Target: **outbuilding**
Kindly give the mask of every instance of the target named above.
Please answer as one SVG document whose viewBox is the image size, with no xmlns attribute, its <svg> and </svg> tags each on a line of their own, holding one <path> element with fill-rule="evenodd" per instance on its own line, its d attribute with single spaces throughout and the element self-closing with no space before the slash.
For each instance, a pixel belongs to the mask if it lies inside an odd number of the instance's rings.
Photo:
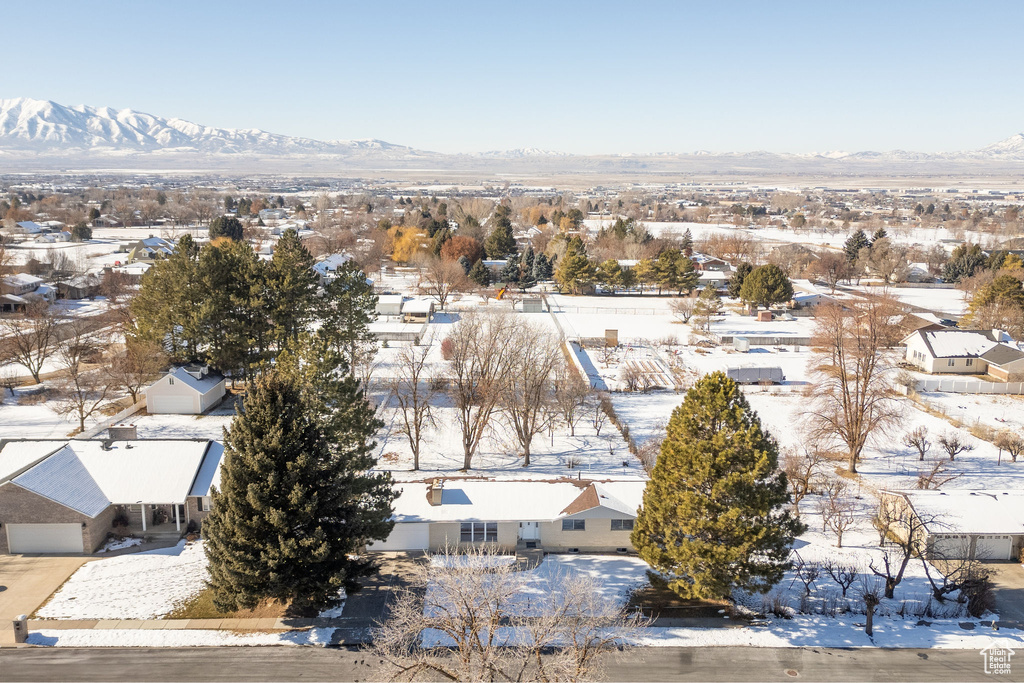
<svg viewBox="0 0 1024 683">
<path fill-rule="evenodd" d="M 146 389 L 147 411 L 153 414 L 202 414 L 217 404 L 226 395 L 226 379 L 218 373 L 211 373 L 208 366 L 189 365 L 172 368 L 165 376 Z"/>
</svg>

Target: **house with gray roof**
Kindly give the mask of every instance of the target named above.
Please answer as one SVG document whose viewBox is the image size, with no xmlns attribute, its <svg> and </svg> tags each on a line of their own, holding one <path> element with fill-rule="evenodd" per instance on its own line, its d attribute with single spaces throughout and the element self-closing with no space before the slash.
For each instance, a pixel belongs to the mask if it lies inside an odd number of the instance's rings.
<svg viewBox="0 0 1024 683">
<path fill-rule="evenodd" d="M 116 527 L 121 534 L 155 538 L 180 538 L 191 526 L 198 526 L 211 508 L 210 489 L 218 483 L 223 445 L 211 440 L 0 440 L 0 554 L 27 553 L 92 553 L 101 546 Z"/>
<path fill-rule="evenodd" d="M 202 414 L 220 402 L 226 394 L 226 378 L 215 372 L 211 372 L 208 366 L 188 365 L 173 368 L 162 378 L 146 388 L 147 411 L 152 414 Z"/>
<path fill-rule="evenodd" d="M 935 330 L 919 329 L 906 336 L 903 341 L 906 346 L 906 362 L 926 372 L 937 374 L 972 375 L 989 375 L 998 381 L 1017 381 L 1010 379 L 1024 374 L 1024 352 L 1012 344 L 1008 336 L 998 330 Z"/>
</svg>

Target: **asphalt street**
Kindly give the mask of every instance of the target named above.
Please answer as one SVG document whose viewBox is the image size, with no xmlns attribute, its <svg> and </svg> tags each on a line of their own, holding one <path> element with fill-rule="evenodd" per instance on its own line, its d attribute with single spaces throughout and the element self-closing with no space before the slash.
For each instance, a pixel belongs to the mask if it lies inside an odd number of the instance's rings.
<svg viewBox="0 0 1024 683">
<path fill-rule="evenodd" d="M 372 662 L 359 650 L 276 647 L 250 648 L 99 648 L 95 649 L 29 648 L 0 650 L 0 681 L 175 681 L 357 681 L 374 680 Z M 637 648 L 612 660 L 607 668 L 605 680 L 620 681 L 950 681 L 955 683 L 996 679 L 984 673 L 979 651 L 971 650 L 784 649 L 719 647 L 715 648 Z M 1018 673 L 997 677 L 1002 681 L 1024 681 L 1024 660 Z"/>
</svg>

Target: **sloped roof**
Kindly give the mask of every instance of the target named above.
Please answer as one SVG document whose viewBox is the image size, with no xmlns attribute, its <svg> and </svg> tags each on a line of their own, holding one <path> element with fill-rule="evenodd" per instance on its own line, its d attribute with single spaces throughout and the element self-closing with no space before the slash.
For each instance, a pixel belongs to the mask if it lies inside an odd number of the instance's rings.
<svg viewBox="0 0 1024 683">
<path fill-rule="evenodd" d="M 931 491 L 907 490 L 894 492 L 906 498 L 931 534 L 1024 534 L 1024 491 L 974 490 Z"/>
<path fill-rule="evenodd" d="M 619 512 L 630 517 L 636 517 L 637 505 L 631 507 L 613 495 L 603 485 L 594 483 L 589 486 L 568 506 L 560 512 L 560 516 L 570 516 L 600 507 Z"/>
<path fill-rule="evenodd" d="M 980 356 L 988 362 L 997 366 L 1013 362 L 1024 358 L 1024 352 L 1004 344 L 998 344 Z"/>
<path fill-rule="evenodd" d="M 971 358 L 980 357 L 999 344 L 990 330 L 928 330 L 920 329 L 907 336 L 920 335 L 934 358 L 951 358 L 962 357 Z"/>
<path fill-rule="evenodd" d="M 64 443 L 60 441 L 12 441 L 5 444 L 0 450 L 0 482 L 16 474 L 21 470 L 38 461 L 44 457 L 54 453 L 62 448 Z"/>
<path fill-rule="evenodd" d="M 201 394 L 205 394 L 225 380 L 224 377 L 216 373 L 210 373 L 198 379 L 185 368 L 179 366 L 171 369 L 168 374 L 177 380 Z"/>
<path fill-rule="evenodd" d="M 95 517 L 110 505 L 110 501 L 76 453 L 66 444 L 65 446 L 22 474 L 11 480 L 19 486 L 90 517 Z"/>
</svg>

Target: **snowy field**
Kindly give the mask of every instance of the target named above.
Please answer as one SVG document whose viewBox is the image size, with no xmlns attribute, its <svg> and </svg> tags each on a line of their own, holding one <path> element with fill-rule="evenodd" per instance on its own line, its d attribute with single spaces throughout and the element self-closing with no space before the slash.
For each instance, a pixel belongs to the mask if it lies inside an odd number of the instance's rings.
<svg viewBox="0 0 1024 683">
<path fill-rule="evenodd" d="M 13 397 L 7 389 L 1 389 L 0 408 L 0 438 L 17 438 L 56 439 L 65 438 L 78 427 L 78 421 L 71 416 L 60 416 L 53 409 L 53 405 L 40 401 L 39 392 L 44 388 L 43 384 L 29 387 L 15 388 Z M 96 425 L 105 416 L 97 415 L 93 418 L 86 420 L 86 429 Z"/>
<path fill-rule="evenodd" d="M 966 311 L 967 305 L 965 298 L 965 292 L 959 289 L 933 288 L 921 288 L 893 286 L 886 288 L 860 285 L 848 287 L 853 290 L 876 294 L 886 292 L 901 302 L 908 305 L 926 309 L 942 315 L 962 316 Z"/>
</svg>

